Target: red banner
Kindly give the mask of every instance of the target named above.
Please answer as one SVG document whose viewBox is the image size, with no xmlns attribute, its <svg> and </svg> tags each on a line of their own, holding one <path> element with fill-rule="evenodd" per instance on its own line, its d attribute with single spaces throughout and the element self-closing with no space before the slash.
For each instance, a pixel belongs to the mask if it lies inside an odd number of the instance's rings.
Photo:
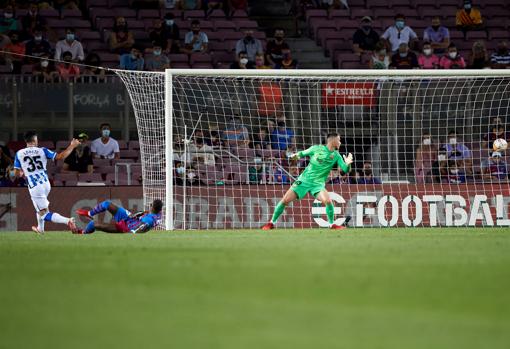
<svg viewBox="0 0 510 349">
<path fill-rule="evenodd" d="M 324 107 L 333 107 L 341 105 L 352 105 L 373 106 L 376 104 L 375 91 L 375 84 L 372 82 L 331 82 L 331 83 L 322 83 L 322 103 Z"/>
</svg>

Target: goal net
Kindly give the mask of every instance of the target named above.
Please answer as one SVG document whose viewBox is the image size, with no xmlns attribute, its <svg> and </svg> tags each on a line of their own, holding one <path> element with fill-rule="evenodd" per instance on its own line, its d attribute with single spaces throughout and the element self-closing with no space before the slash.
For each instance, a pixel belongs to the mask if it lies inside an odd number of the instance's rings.
<svg viewBox="0 0 510 349">
<path fill-rule="evenodd" d="M 508 178 L 509 151 L 493 151 L 492 144 L 498 138 L 509 140 L 510 73 L 503 71 L 314 71 L 169 70 L 165 73 L 117 71 L 129 91 L 137 123 L 143 167 L 143 189 L 146 206 L 156 198 L 165 200 L 165 229 L 258 228 L 269 220 L 276 205 L 307 165 L 308 159 L 290 160 L 287 155 L 324 142 L 328 133 L 337 131 L 341 136 L 340 154 L 353 153 L 354 161 L 350 174 L 334 167 L 326 185 L 335 206 L 335 222 L 353 227 L 430 226 L 509 226 L 510 188 Z M 307 228 L 328 226 L 325 207 L 309 195 L 290 205 L 279 219 L 277 227 Z"/>
</svg>

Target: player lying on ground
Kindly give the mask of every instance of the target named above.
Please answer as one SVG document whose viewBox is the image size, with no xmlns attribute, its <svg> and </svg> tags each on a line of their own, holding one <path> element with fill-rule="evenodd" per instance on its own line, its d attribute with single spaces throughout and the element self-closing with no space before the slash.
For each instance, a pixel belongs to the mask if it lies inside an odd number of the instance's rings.
<svg viewBox="0 0 510 349">
<path fill-rule="evenodd" d="M 92 234 L 96 229 L 108 233 L 145 233 L 159 224 L 161 217 L 161 213 L 163 205 L 161 200 L 155 199 L 151 206 L 151 212 L 138 212 L 133 214 L 122 207 L 117 206 L 109 201 L 104 201 L 100 203 L 93 209 L 89 211 L 84 209 L 79 209 L 75 212 L 81 216 L 82 216 L 92 219 L 95 215 L 107 211 L 111 213 L 113 217 L 113 222 L 109 223 L 95 223 L 93 220 L 89 222 L 85 229 L 74 229 L 72 233 L 79 234 Z"/>
<path fill-rule="evenodd" d="M 50 221 L 56 223 L 66 224 L 72 230 L 77 228 L 73 218 L 64 217 L 57 213 L 49 211 L 49 202 L 47 198 L 50 192 L 51 188 L 46 169 L 47 160 L 62 160 L 69 156 L 75 147 L 77 147 L 80 143 L 77 139 L 73 139 L 68 147 L 63 152 L 59 153 L 54 152 L 47 149 L 38 147 L 38 140 L 36 132 L 30 131 L 25 133 L 24 137 L 26 144 L 26 148 L 20 150 L 16 153 L 14 163 L 15 175 L 19 177 L 25 175 L 27 180 L 28 188 L 33 204 L 37 213 L 37 226 L 32 226 L 32 230 L 37 233 L 43 233 L 44 229 L 45 221 Z"/>
<path fill-rule="evenodd" d="M 336 133 L 332 133 L 327 136 L 327 145 L 315 145 L 303 151 L 294 154 L 291 158 L 296 159 L 309 156 L 310 160 L 309 164 L 276 206 L 271 221 L 262 227 L 263 230 L 269 230 L 275 228 L 276 221 L 284 211 L 287 205 L 297 199 L 302 199 L 309 192 L 326 207 L 326 212 L 331 229 L 344 229 L 344 226 L 333 224 L 334 220 L 334 207 L 328 192 L 325 188 L 325 183 L 333 166 L 338 163 L 339 168 L 347 174 L 350 170 L 350 166 L 353 161 L 353 157 L 350 152 L 347 157 L 339 154 L 338 149 L 341 144 L 340 136 Z"/>
</svg>

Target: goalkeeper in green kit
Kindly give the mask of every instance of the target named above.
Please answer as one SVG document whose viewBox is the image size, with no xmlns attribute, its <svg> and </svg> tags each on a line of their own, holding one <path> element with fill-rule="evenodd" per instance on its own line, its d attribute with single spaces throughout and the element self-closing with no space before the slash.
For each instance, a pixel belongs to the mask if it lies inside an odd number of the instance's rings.
<svg viewBox="0 0 510 349">
<path fill-rule="evenodd" d="M 340 155 L 338 149 L 341 144 L 340 136 L 336 133 L 332 133 L 327 136 L 327 145 L 315 145 L 305 150 L 292 155 L 290 159 L 298 159 L 304 157 L 309 156 L 310 160 L 309 164 L 276 206 L 271 221 L 264 225 L 261 229 L 266 230 L 274 229 L 277 220 L 284 211 L 287 205 L 297 199 L 301 199 L 309 193 L 319 200 L 325 206 L 329 224 L 331 229 L 344 229 L 344 226 L 333 224 L 334 220 L 334 207 L 328 192 L 325 188 L 325 184 L 328 178 L 330 171 L 336 163 L 343 172 L 348 173 L 354 158 L 350 152 L 347 156 Z"/>
</svg>

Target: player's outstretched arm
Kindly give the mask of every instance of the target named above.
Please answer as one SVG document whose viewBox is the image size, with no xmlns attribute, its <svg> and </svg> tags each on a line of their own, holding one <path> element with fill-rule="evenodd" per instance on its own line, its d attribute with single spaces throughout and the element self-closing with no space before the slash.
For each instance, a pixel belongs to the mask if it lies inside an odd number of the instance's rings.
<svg viewBox="0 0 510 349">
<path fill-rule="evenodd" d="M 61 152 L 56 155 L 55 160 L 62 160 L 68 157 L 71 153 L 80 143 L 80 141 L 76 139 L 73 138 L 69 145 L 65 150 Z"/>
<path fill-rule="evenodd" d="M 303 157 L 311 156 L 315 152 L 316 146 L 312 146 L 308 148 L 308 149 L 291 154 L 288 158 L 292 160 L 297 160 Z"/>
<path fill-rule="evenodd" d="M 348 173 L 350 171 L 351 165 L 353 162 L 353 156 L 350 152 L 347 156 L 343 155 L 339 158 L 338 163 L 339 167 L 341 168 L 344 173 Z"/>
</svg>

